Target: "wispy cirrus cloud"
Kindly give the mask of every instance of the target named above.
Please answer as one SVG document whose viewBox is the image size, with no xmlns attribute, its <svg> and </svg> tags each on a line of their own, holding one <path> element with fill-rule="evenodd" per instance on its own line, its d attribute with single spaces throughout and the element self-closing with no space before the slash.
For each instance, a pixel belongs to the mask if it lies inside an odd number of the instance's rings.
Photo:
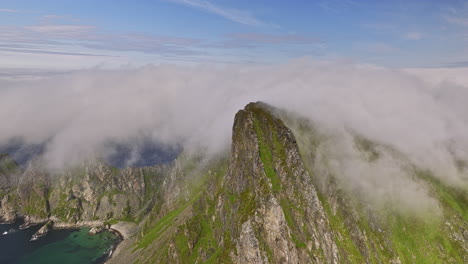
<svg viewBox="0 0 468 264">
<path fill-rule="evenodd" d="M 405 39 L 412 40 L 421 40 L 423 38 L 423 34 L 420 32 L 409 32 L 404 35 Z"/>
<path fill-rule="evenodd" d="M 468 27 L 468 2 L 462 2 L 461 4 L 447 8 L 442 16 L 443 19 L 447 22 L 453 25 L 463 26 L 464 27 Z"/>
<path fill-rule="evenodd" d="M 9 13 L 16 13 L 20 11 L 15 9 L 10 9 L 0 8 L 0 12 Z"/>
<path fill-rule="evenodd" d="M 301 56 L 310 52 L 323 42 L 313 35 L 294 33 L 279 33 L 241 32 L 222 35 L 216 38 L 207 39 L 190 37 L 185 37 L 138 32 L 107 31 L 95 25 L 87 24 L 80 20 L 73 17 L 54 14 L 48 14 L 37 17 L 37 23 L 26 25 L 0 25 L 0 59 L 5 58 L 2 64 L 7 65 L 6 60 L 10 61 L 8 65 L 15 63 L 11 58 L 15 56 L 21 56 L 22 60 L 37 62 L 42 58 L 47 57 L 59 59 L 61 55 L 68 56 L 76 56 L 75 61 L 88 60 L 98 61 L 100 57 L 114 57 L 121 62 L 133 55 L 136 60 L 146 63 L 153 60 L 188 61 L 206 61 L 219 63 L 242 62 L 251 63 L 255 58 L 262 59 L 258 52 L 268 53 L 276 50 L 275 54 L 279 56 L 292 57 Z M 237 10 L 239 12 L 229 13 L 231 17 L 242 13 L 244 16 L 235 16 L 235 19 L 253 25 L 264 23 L 247 14 Z M 210 5 L 208 1 L 194 0 L 172 0 L 182 3 L 201 3 Z M 226 49 L 236 50 L 231 53 L 226 51 Z M 296 51 L 298 46 L 300 51 Z"/>
<path fill-rule="evenodd" d="M 200 40 L 189 38 L 174 37 L 134 32 L 111 32 L 103 31 L 96 27 L 89 25 L 64 23 L 66 24 L 55 23 L 49 20 L 45 21 L 42 19 L 40 24 L 25 26 L 0 26 L 0 51 L 8 52 L 35 53 L 65 55 L 90 56 L 108 56 L 99 54 L 95 52 L 71 52 L 66 48 L 71 46 L 94 50 L 98 52 L 103 51 L 107 52 L 111 51 L 138 52 L 162 55 L 192 55 L 198 53 L 192 50 L 194 44 L 198 43 Z"/>
<path fill-rule="evenodd" d="M 276 34 L 254 33 L 238 33 L 234 34 L 230 34 L 228 37 L 233 40 L 248 41 L 255 43 L 270 44 L 315 44 L 323 42 L 319 38 L 311 36 L 295 34 Z"/>
<path fill-rule="evenodd" d="M 343 11 L 344 10 L 349 10 L 350 8 L 354 8 L 359 6 L 359 3 L 355 1 L 351 0 L 321 0 L 317 2 L 317 5 L 322 9 L 327 12 L 335 13 L 339 13 Z"/>
<path fill-rule="evenodd" d="M 262 25 L 266 25 L 266 23 L 258 19 L 248 12 L 246 11 L 233 8 L 222 7 L 205 0 L 168 0 L 171 2 L 198 9 L 220 16 L 231 21 L 246 25 L 257 26 Z"/>
<path fill-rule="evenodd" d="M 361 25 L 363 28 L 368 29 L 375 31 L 393 31 L 397 30 L 397 26 L 395 24 L 383 23 L 365 23 Z"/>
<path fill-rule="evenodd" d="M 43 33 L 54 33 L 52 34 L 67 32 L 88 32 L 95 28 L 95 27 L 91 26 L 81 25 L 56 25 L 50 24 L 52 25 L 46 25 L 30 26 L 25 28 L 38 32 Z"/>
<path fill-rule="evenodd" d="M 320 38 L 308 35 L 296 34 L 286 34 L 280 33 L 274 34 L 260 33 L 256 33 L 248 32 L 246 33 L 234 33 L 223 36 L 225 37 L 220 41 L 215 43 L 205 44 L 202 45 L 206 47 L 223 48 L 235 49 L 250 48 L 248 49 L 259 47 L 279 45 L 286 46 L 309 45 L 316 45 L 324 43 Z"/>
<path fill-rule="evenodd" d="M 82 56 L 101 57 L 111 57 L 113 56 L 98 54 L 88 53 L 74 52 L 58 51 L 42 49 L 31 48 L 27 48 L 19 46 L 19 47 L 3 45 L 0 45 L 0 51 L 6 52 L 19 53 L 39 54 L 60 55 Z"/>
<path fill-rule="evenodd" d="M 468 67 L 468 61 L 456 61 L 454 62 L 446 63 L 440 66 L 443 66 L 441 67 L 452 68 L 464 68 Z"/>
<path fill-rule="evenodd" d="M 367 43 L 355 43 L 353 46 L 353 50 L 370 54 L 391 54 L 400 51 L 399 49 L 387 43 L 379 42 L 371 42 Z"/>
<path fill-rule="evenodd" d="M 464 17 L 460 17 L 451 15 L 445 15 L 444 18 L 446 21 L 452 24 L 462 26 L 468 27 L 468 18 Z"/>
<path fill-rule="evenodd" d="M 117 35 L 111 34 L 101 35 L 102 39 L 94 42 L 81 44 L 85 47 L 99 50 L 122 51 L 133 51 L 145 53 L 156 53 L 162 55 L 199 55 L 203 52 L 192 50 L 201 40 L 189 38 L 184 38 L 165 36 L 159 36 L 140 33 L 123 33 Z"/>
<path fill-rule="evenodd" d="M 18 9 L 4 8 L 0 8 L 0 13 L 12 13 L 10 14 L 19 13 L 41 13 L 37 10 L 26 10 Z"/>
<path fill-rule="evenodd" d="M 23 28 L 32 32 L 40 34 L 45 37 L 53 39 L 61 39 L 74 38 L 81 39 L 79 38 L 87 39 L 94 34 L 95 27 L 93 26 L 84 25 L 50 24 L 40 24 L 42 25 L 28 26 Z M 90 39 L 95 39 L 94 37 Z"/>
</svg>

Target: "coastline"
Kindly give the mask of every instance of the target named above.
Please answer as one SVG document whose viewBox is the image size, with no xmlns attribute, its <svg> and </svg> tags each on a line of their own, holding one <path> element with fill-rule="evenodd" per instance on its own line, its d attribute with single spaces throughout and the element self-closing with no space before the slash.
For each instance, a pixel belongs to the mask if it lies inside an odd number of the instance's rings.
<svg viewBox="0 0 468 264">
<path fill-rule="evenodd" d="M 27 215 L 18 215 L 12 220 L 5 221 L 0 219 L 0 224 L 12 224 L 18 221 L 24 222 L 19 226 L 19 229 L 26 229 L 33 226 L 46 224 L 47 222 L 51 221 L 54 223 L 51 229 L 76 229 L 86 227 L 92 228 L 95 227 L 103 227 L 103 231 L 111 228 L 106 226 L 104 221 L 99 220 L 79 221 L 74 223 L 70 222 L 65 222 L 56 217 L 45 218 L 41 218 L 33 216 Z"/>
<path fill-rule="evenodd" d="M 118 255 L 127 243 L 128 241 L 132 241 L 129 239 L 134 236 L 137 232 L 137 226 L 135 223 L 127 222 L 119 222 L 117 223 L 112 225 L 107 229 L 115 232 L 120 236 L 122 240 L 114 246 L 114 247 L 111 253 L 108 258 L 104 263 L 105 264 L 109 264 L 113 257 Z"/>
<path fill-rule="evenodd" d="M 108 253 L 103 264 L 107 264 L 113 256 L 117 253 L 120 246 L 125 241 L 125 237 L 117 230 L 109 227 L 110 228 L 103 229 L 113 233 L 119 237 L 119 241 L 115 244 L 113 246 Z"/>
<path fill-rule="evenodd" d="M 104 231 L 108 231 L 114 233 L 119 239 L 117 243 L 110 249 L 108 254 L 105 258 L 104 264 L 106 264 L 122 249 L 121 245 L 131 236 L 135 233 L 136 224 L 128 222 L 119 222 L 110 226 L 103 221 L 97 220 L 84 221 L 80 221 L 73 223 L 60 221 L 57 217 L 44 218 L 40 218 L 32 216 L 27 215 L 25 216 L 21 215 L 17 215 L 14 220 L 5 221 L 2 219 L 0 220 L 0 224 L 13 224 L 18 221 L 20 221 L 23 223 L 17 228 L 22 229 L 27 229 L 31 227 L 40 225 L 44 225 L 51 221 L 53 222 L 51 229 L 56 230 L 71 229 L 69 230 L 84 228 L 97 228 L 97 233 Z"/>
</svg>

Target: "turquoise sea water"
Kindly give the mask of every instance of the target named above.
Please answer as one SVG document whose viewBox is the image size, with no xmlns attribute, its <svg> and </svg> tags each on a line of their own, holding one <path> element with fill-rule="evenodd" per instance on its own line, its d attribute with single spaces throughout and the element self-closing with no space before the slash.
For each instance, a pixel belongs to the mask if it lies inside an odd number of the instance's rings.
<svg viewBox="0 0 468 264">
<path fill-rule="evenodd" d="M 52 230 L 49 234 L 34 241 L 29 241 L 31 237 L 41 226 L 36 226 L 23 230 L 18 229 L 18 224 L 12 225 L 0 225 L 0 264 L 60 264 L 64 263 L 71 264 L 87 264 L 102 263 L 108 258 L 109 253 L 120 240 L 118 236 L 111 232 L 103 232 L 93 236 L 87 234 L 89 230 L 86 228 L 74 230 Z M 6 230 L 8 233 L 3 235 Z"/>
</svg>

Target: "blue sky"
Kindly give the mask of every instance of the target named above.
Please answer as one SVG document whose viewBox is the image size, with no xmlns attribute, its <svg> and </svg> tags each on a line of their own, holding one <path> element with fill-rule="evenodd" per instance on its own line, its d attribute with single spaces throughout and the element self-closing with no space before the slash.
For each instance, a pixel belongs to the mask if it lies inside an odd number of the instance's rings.
<svg viewBox="0 0 468 264">
<path fill-rule="evenodd" d="M 468 1 L 451 0 L 417 1 L 384 0 L 376 1 L 344 0 L 307 0 L 297 1 L 259 0 L 252 1 L 238 0 L 83 0 L 78 1 L 64 0 L 33 0 L 29 1 L 13 0 L 0 0 L 0 69 L 77 69 L 95 67 L 117 67 L 129 65 L 137 66 L 152 63 L 240 63 L 271 64 L 306 56 L 318 60 L 348 60 L 391 67 L 468 67 Z"/>
</svg>

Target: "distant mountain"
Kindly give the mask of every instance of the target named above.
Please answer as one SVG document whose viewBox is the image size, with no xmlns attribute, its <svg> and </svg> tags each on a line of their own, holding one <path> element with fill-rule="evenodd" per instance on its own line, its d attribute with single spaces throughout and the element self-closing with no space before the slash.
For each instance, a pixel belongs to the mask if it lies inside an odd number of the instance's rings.
<svg viewBox="0 0 468 264">
<path fill-rule="evenodd" d="M 354 147 L 366 163 L 379 166 L 384 157 L 393 157 L 384 163 L 389 165 L 380 169 L 401 166 L 409 171 L 408 180 L 427 192 L 436 203 L 434 208 L 419 211 L 413 207 L 401 207 L 392 200 L 373 201 L 380 197 L 351 191 L 366 189 L 350 188 L 342 178 L 330 169 L 332 157 L 319 151 L 325 144 L 326 139 L 307 122 L 262 103 L 251 103 L 237 113 L 234 121 L 231 152 L 209 160 L 202 155 L 190 155 L 183 152 L 170 164 L 139 168 L 120 169 L 95 161 L 89 161 L 78 167 L 64 172 L 51 174 L 42 169 L 40 163 L 32 163 L 22 170 L 7 156 L 1 156 L 0 177 L 2 184 L 0 216 L 5 220 L 11 220 L 18 215 L 29 216 L 29 221 L 46 221 L 52 218 L 55 222 L 70 223 L 91 222 L 100 224 L 133 223 L 132 231 L 128 234 L 108 263 L 468 263 L 468 192 L 466 186 L 455 186 L 447 184 L 427 171 L 416 167 L 400 153 L 356 135 Z"/>
<path fill-rule="evenodd" d="M 24 143 L 21 139 L 16 138 L 11 140 L 7 143 L 0 146 L 0 153 L 7 154 L 17 162 L 19 166 L 25 167 L 35 157 L 39 156 L 44 153 L 45 149 L 45 144 L 28 144 Z"/>
<path fill-rule="evenodd" d="M 133 167 L 145 167 L 160 164 L 165 164 L 174 161 L 181 152 L 182 148 L 178 146 L 168 146 L 156 143 L 148 138 L 143 137 L 126 143 L 118 142 L 108 142 L 105 144 L 106 154 L 101 158 L 109 165 L 120 168 Z M 33 160 L 39 158 L 45 153 L 48 142 L 45 142 L 41 144 L 29 144 L 18 138 L 10 140 L 7 144 L 0 145 L 0 153 L 7 154 L 18 163 L 21 167 L 25 168 Z"/>
<path fill-rule="evenodd" d="M 116 142 L 107 144 L 107 149 L 110 149 L 109 154 L 104 157 L 106 163 L 119 168 L 134 167 L 143 167 L 152 166 L 156 164 L 166 164 L 175 160 L 182 150 L 182 147 L 164 146 L 164 145 L 155 143 L 151 140 L 146 138 L 135 142 L 124 144 Z"/>
</svg>

